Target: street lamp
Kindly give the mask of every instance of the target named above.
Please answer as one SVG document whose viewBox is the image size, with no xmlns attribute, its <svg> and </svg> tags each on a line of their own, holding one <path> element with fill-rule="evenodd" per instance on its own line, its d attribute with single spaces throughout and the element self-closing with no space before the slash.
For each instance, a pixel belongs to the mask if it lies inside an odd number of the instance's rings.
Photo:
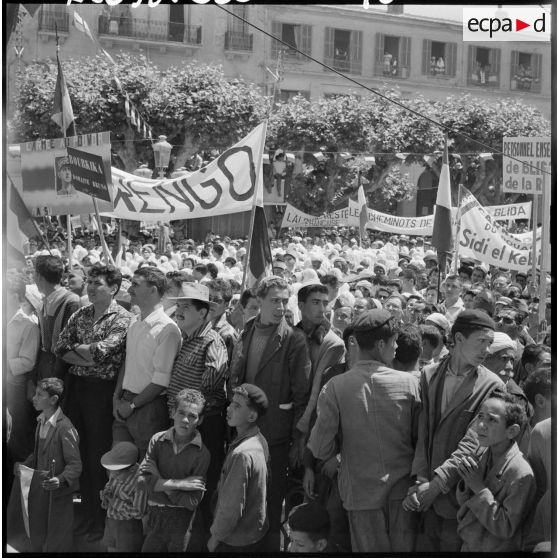
<svg viewBox="0 0 558 558">
<path fill-rule="evenodd" d="M 172 149 L 172 145 L 166 141 L 167 137 L 164 135 L 160 135 L 157 142 L 153 146 L 154 155 L 155 163 L 155 168 L 159 168 L 159 178 L 164 178 L 164 169 L 168 167 L 171 153 Z"/>
</svg>

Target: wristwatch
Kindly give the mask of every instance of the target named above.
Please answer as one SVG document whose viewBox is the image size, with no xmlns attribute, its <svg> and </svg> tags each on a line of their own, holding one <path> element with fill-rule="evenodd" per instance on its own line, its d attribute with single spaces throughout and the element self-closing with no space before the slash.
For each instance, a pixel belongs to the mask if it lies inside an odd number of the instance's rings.
<svg viewBox="0 0 558 558">
<path fill-rule="evenodd" d="M 134 402 L 132 401 L 129 402 L 130 410 L 131 408 L 133 412 L 136 408 L 137 408 Z"/>
</svg>

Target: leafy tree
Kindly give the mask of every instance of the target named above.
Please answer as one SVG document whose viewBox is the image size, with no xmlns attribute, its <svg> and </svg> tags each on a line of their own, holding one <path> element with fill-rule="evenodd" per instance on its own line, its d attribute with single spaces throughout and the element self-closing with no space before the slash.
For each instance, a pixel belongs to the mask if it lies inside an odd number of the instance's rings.
<svg viewBox="0 0 558 558">
<path fill-rule="evenodd" d="M 416 190 L 406 174 L 404 163 L 418 162 L 434 175 L 439 175 L 444 136 L 438 122 L 450 128 L 449 137 L 450 152 L 462 155 L 451 157 L 453 197 L 456 203 L 458 183 L 463 183 L 485 203 L 499 203 L 505 200 L 516 201 L 517 195 L 503 195 L 501 187 L 501 156 L 487 161 L 477 155 L 482 152 L 501 150 L 503 136 L 550 136 L 550 123 L 535 108 L 511 99 L 489 102 L 463 94 L 434 102 L 419 96 L 402 100 L 394 90 L 383 90 L 384 99 L 372 94 L 360 98 L 353 94 L 310 102 L 300 96 L 278 105 L 270 115 L 270 102 L 255 85 L 240 79 L 227 80 L 221 67 L 194 63 L 177 66 L 161 71 L 144 57 L 122 54 L 115 57 L 116 68 L 103 56 L 64 62 L 63 67 L 71 96 L 78 133 L 110 130 L 113 149 L 128 170 L 133 170 L 142 162 L 153 162 L 151 144 L 140 137 L 126 117 L 122 92 L 116 86 L 113 76 L 117 75 L 132 101 L 152 128 L 154 135 L 165 134 L 174 146 L 175 168 L 184 165 L 187 157 L 201 150 L 226 148 L 246 134 L 269 114 L 267 146 L 271 155 L 279 148 L 297 153 L 296 163 L 288 167 L 289 200 L 303 211 L 318 214 L 346 204 L 348 196 L 356 194 L 359 183 L 364 186 L 370 206 L 383 211 L 393 212 L 398 201 L 411 198 Z M 18 142 L 60 136 L 60 131 L 51 119 L 56 73 L 55 61 L 29 63 L 18 77 L 19 96 L 16 111 L 9 122 L 9 140 Z M 428 163 L 422 156 L 433 153 L 435 157 Z M 375 153 L 375 164 L 364 158 Z M 388 100 L 396 100 L 414 113 Z"/>
<path fill-rule="evenodd" d="M 131 171 L 142 161 L 152 161 L 152 149 L 149 141 L 144 141 L 127 119 L 124 104 L 124 97 L 112 77 L 116 75 L 133 103 L 152 128 L 154 136 L 165 134 L 170 143 L 179 147 L 174 149 L 175 167 L 183 166 L 187 156 L 202 148 L 224 148 L 239 140 L 260 122 L 267 112 L 268 102 L 254 85 L 241 79 L 227 80 L 220 66 L 210 66 L 193 63 L 170 67 L 162 72 L 143 56 L 121 54 L 115 57 L 116 68 L 103 55 L 64 62 L 63 68 L 72 102 L 78 134 L 110 130 L 112 147 Z M 9 127 L 11 141 L 21 142 L 60 136 L 60 130 L 51 119 L 54 92 L 57 73 L 55 61 L 30 63 L 18 76 L 17 82 L 19 94 L 16 110 Z"/>
</svg>

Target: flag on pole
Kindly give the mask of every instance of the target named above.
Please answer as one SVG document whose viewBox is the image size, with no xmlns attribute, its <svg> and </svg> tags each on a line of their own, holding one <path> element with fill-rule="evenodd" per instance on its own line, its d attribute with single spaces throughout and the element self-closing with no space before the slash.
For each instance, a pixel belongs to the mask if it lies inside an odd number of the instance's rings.
<svg viewBox="0 0 558 558">
<path fill-rule="evenodd" d="M 53 112 L 51 118 L 61 129 L 64 133 L 64 136 L 72 136 L 76 135 L 75 131 L 74 116 L 70 98 L 57 50 L 57 57 L 58 75 L 55 90 Z"/>
<path fill-rule="evenodd" d="M 73 15 L 74 24 L 79 31 L 84 33 L 92 40 L 94 40 L 92 34 L 86 21 L 74 10 Z"/>
<path fill-rule="evenodd" d="M 366 199 L 363 186 L 359 186 L 358 191 L 358 206 L 360 211 L 359 215 L 360 233 L 361 240 L 365 240 L 367 238 L 366 231 L 366 224 L 368 221 L 368 211 Z"/>
<path fill-rule="evenodd" d="M 9 197 L 7 215 L 7 232 L 8 258 L 17 261 L 24 261 L 24 246 L 31 237 L 39 236 L 37 228 L 32 216 L 10 178 Z"/>
<path fill-rule="evenodd" d="M 262 136 L 258 157 L 256 160 L 256 188 L 254 194 L 254 202 L 252 214 L 251 234 L 249 240 L 247 267 L 245 273 L 244 288 L 254 288 L 265 277 L 271 275 L 272 269 L 272 256 L 268 232 L 267 219 L 264 211 L 263 196 L 263 153 L 267 123 L 263 123 Z"/>
<path fill-rule="evenodd" d="M 438 255 L 438 260 L 442 267 L 442 259 L 445 264 L 447 254 L 450 253 L 453 247 L 453 231 L 451 215 L 451 200 L 450 177 L 447 146 L 447 137 L 446 135 L 443 163 L 440 176 L 437 194 L 432 236 L 432 245 L 436 248 Z"/>
</svg>

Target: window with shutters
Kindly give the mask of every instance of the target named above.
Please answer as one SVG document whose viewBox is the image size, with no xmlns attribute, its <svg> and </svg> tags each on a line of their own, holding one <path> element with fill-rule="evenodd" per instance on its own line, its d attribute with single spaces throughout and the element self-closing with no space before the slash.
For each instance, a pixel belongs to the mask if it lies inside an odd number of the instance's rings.
<svg viewBox="0 0 558 558">
<path fill-rule="evenodd" d="M 279 101 L 285 103 L 289 102 L 293 98 L 300 95 L 307 100 L 310 100 L 310 95 L 309 91 L 299 90 L 289 90 L 281 89 L 279 96 Z"/>
<path fill-rule="evenodd" d="M 362 32 L 331 28 L 326 28 L 325 41 L 325 63 L 337 70 L 353 74 L 361 74 L 362 68 Z"/>
<path fill-rule="evenodd" d="M 376 35 L 376 54 L 375 75 L 384 76 L 384 77 L 405 79 L 409 77 L 410 73 L 410 50 L 411 40 L 409 37 L 386 35 L 380 33 Z"/>
<path fill-rule="evenodd" d="M 247 6 L 241 5 L 242 6 L 234 5 L 229 8 L 237 15 L 245 20 L 244 21 L 232 16 L 228 16 L 227 29 L 225 33 L 225 50 L 248 51 L 252 51 L 253 45 L 253 35 L 248 32 L 249 27 L 246 21 L 248 21 L 248 13 Z"/>
<path fill-rule="evenodd" d="M 303 55 L 298 53 L 296 49 L 301 50 L 304 54 L 311 55 L 311 45 L 312 27 L 308 25 L 297 24 L 272 21 L 272 33 L 290 46 L 287 46 L 272 39 L 272 57 L 277 58 L 280 50 L 282 50 L 283 57 L 287 59 L 294 59 L 307 60 Z"/>
<path fill-rule="evenodd" d="M 452 43 L 442 42 L 425 39 L 423 42 L 423 58 L 422 73 L 426 75 L 442 77 L 455 77 L 456 71 L 457 43 Z"/>
<path fill-rule="evenodd" d="M 512 51 L 511 55 L 510 89 L 513 90 L 534 92 L 539 93 L 541 90 L 541 72 L 542 56 L 541 54 Z"/>
<path fill-rule="evenodd" d="M 469 45 L 468 84 L 484 87 L 499 87 L 500 75 L 500 49 L 492 48 L 480 47 Z"/>
</svg>

